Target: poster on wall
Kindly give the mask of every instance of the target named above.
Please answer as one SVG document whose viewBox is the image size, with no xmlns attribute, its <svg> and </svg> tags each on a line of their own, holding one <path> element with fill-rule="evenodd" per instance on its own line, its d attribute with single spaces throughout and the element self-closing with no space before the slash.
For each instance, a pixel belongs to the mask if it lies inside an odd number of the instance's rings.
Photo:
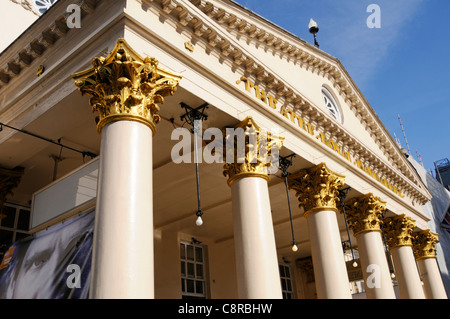
<svg viewBox="0 0 450 319">
<path fill-rule="evenodd" d="M 89 290 L 94 222 L 94 210 L 83 214 L 39 232 L 33 236 L 13 244 L 4 257 L 0 264 L 0 299 L 88 299 Z"/>
</svg>

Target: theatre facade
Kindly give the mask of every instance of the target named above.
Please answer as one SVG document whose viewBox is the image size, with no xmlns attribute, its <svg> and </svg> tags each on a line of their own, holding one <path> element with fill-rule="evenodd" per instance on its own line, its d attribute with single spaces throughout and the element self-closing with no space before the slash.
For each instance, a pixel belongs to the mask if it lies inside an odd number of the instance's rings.
<svg viewBox="0 0 450 319">
<path fill-rule="evenodd" d="M 26 236 L 7 251 L 0 266 L 2 297 L 157 298 L 262 298 L 335 299 L 447 298 L 435 254 L 438 237 L 429 230 L 429 218 L 422 207 L 432 196 L 339 60 L 230 0 L 59 0 L 0 55 L 0 160 L 4 213 L 12 209 L 32 211 Z M 24 295 L 19 291 L 22 284 L 39 292 Z M 40 284 L 29 277 L 31 271 L 45 279 Z M 228 150 L 228 141 L 238 141 Z"/>
</svg>

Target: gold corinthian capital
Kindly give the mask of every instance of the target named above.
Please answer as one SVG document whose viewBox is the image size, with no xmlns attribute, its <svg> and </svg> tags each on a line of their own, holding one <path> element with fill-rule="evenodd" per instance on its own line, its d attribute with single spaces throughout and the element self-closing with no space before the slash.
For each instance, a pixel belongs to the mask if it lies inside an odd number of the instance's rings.
<svg viewBox="0 0 450 319">
<path fill-rule="evenodd" d="M 269 174 L 274 174 L 278 164 L 279 157 L 277 152 L 282 148 L 284 137 L 273 134 L 259 127 L 255 122 L 252 117 L 248 117 L 231 129 L 224 129 L 224 160 L 225 162 L 223 174 L 229 178 L 227 182 L 230 187 L 234 181 L 240 178 L 247 177 L 260 177 L 269 181 Z"/>
<path fill-rule="evenodd" d="M 289 188 L 295 190 L 299 201 L 299 206 L 304 208 L 305 214 L 306 215 L 316 210 L 332 210 L 337 211 L 336 204 L 338 197 L 339 190 L 344 184 L 346 178 L 342 175 L 335 173 L 328 169 L 324 162 L 318 165 L 309 169 L 305 169 L 288 176 Z"/>
<path fill-rule="evenodd" d="M 350 199 L 345 205 L 348 223 L 352 229 L 355 236 L 363 232 L 374 231 L 381 231 L 381 221 L 383 214 L 386 209 L 386 202 L 382 201 L 379 197 L 375 197 L 371 192 L 361 197 Z"/>
<path fill-rule="evenodd" d="M 91 96 L 90 103 L 94 112 L 98 112 L 97 129 L 99 133 L 106 124 L 116 121 L 123 120 L 137 121 L 150 127 L 154 135 L 156 131 L 156 125 L 160 120 L 158 113 L 160 109 L 157 103 L 163 103 L 165 96 L 173 95 L 182 76 L 161 68 L 158 64 L 158 60 L 152 57 L 143 58 L 132 49 L 124 39 L 119 39 L 111 53 L 106 57 L 96 57 L 92 62 L 93 67 L 81 72 L 71 75 L 75 83 L 81 93 Z"/>
<path fill-rule="evenodd" d="M 430 232 L 430 228 L 426 230 L 422 231 L 413 234 L 413 248 L 415 256 L 417 260 L 428 258 L 436 258 L 436 250 L 435 246 L 438 241 L 438 234 Z"/>
<path fill-rule="evenodd" d="M 415 225 L 415 221 L 408 217 L 404 214 L 384 219 L 383 223 L 385 227 L 385 233 L 387 242 L 390 248 L 394 248 L 404 246 L 413 246 L 412 242 L 413 232 Z"/>
</svg>

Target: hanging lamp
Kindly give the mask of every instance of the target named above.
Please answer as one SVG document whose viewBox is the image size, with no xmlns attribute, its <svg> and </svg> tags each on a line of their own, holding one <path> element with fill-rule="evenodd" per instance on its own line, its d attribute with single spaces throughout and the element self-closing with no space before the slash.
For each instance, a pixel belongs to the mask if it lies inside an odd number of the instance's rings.
<svg viewBox="0 0 450 319">
<path fill-rule="evenodd" d="M 196 168 L 197 197 L 197 203 L 198 205 L 196 214 L 197 218 L 196 221 L 196 225 L 199 226 L 203 225 L 202 217 L 204 213 L 201 208 L 200 185 L 199 177 L 198 144 L 198 136 L 201 135 L 201 125 L 197 125 L 204 120 L 207 120 L 208 116 L 204 113 L 209 107 L 208 102 L 196 108 L 193 108 L 182 102 L 180 104 L 185 111 L 185 114 L 181 116 L 181 120 L 188 124 L 192 127 L 191 131 L 194 135 L 194 160 Z"/>
<path fill-rule="evenodd" d="M 345 203 L 344 202 L 348 192 L 351 188 L 349 187 L 338 191 L 338 196 L 341 206 L 341 207 L 344 217 L 349 244 L 352 256 L 353 262 L 352 266 L 355 268 L 359 265 L 356 261 L 350 235 L 347 218 L 346 215 L 345 207 Z"/>
<path fill-rule="evenodd" d="M 383 240 L 385 248 L 385 252 L 387 255 L 387 257 L 389 268 L 391 278 L 393 279 L 396 277 L 395 274 L 392 263 L 390 252 L 387 243 L 384 230 L 384 222 L 386 211 L 383 214 L 381 223 L 380 224 Z"/>
<path fill-rule="evenodd" d="M 285 157 L 280 156 L 279 158 L 279 162 L 280 168 L 282 172 L 282 176 L 285 180 L 286 193 L 287 197 L 289 212 L 289 216 L 291 228 L 292 239 L 291 248 L 293 252 L 297 252 L 298 251 L 298 247 L 295 239 L 295 235 L 294 231 L 292 214 L 290 200 L 288 182 L 288 177 L 290 174 L 287 170 L 292 164 L 293 158 L 295 157 L 295 153 Z"/>
</svg>

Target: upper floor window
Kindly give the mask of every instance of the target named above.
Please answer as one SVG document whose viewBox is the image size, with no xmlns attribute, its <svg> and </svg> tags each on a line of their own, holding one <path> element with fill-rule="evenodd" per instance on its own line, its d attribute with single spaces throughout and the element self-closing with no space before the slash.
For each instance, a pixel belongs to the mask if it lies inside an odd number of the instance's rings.
<svg viewBox="0 0 450 319">
<path fill-rule="evenodd" d="M 322 95 L 327 109 L 330 114 L 337 122 L 342 123 L 342 118 L 340 110 L 335 100 L 334 99 L 332 94 L 324 87 L 322 87 Z"/>
</svg>

